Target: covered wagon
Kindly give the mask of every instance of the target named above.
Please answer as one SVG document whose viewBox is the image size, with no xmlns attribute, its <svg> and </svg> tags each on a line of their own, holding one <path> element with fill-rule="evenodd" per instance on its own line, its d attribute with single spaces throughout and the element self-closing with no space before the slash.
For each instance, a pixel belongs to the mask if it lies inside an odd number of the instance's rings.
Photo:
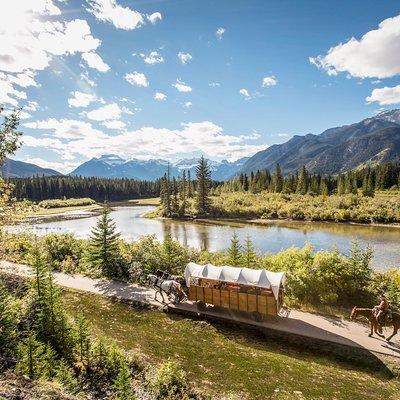
<svg viewBox="0 0 400 400">
<path fill-rule="evenodd" d="M 241 268 L 229 266 L 215 266 L 211 264 L 201 265 L 194 263 L 188 263 L 185 269 L 185 279 L 189 294 L 189 300 L 202 304 L 207 304 L 234 310 L 252 313 L 257 317 L 269 315 L 276 317 L 283 304 L 283 295 L 285 280 L 285 273 L 281 272 L 274 272 L 263 269 L 259 269 Z"/>
</svg>

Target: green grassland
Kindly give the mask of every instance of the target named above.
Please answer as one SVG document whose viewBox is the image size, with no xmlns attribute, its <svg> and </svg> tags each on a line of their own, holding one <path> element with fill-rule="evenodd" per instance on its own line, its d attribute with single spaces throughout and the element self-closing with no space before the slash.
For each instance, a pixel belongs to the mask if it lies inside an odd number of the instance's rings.
<svg viewBox="0 0 400 400">
<path fill-rule="evenodd" d="M 277 341 L 250 330 L 198 321 L 153 310 L 135 308 L 131 305 L 113 301 L 101 296 L 70 291 L 64 291 L 63 296 L 65 307 L 73 315 L 80 311 L 90 322 L 94 332 L 115 340 L 121 347 L 152 363 L 158 363 L 170 359 L 178 361 L 196 387 L 207 392 L 220 395 L 230 393 L 241 399 L 313 399 L 394 400 L 399 398 L 400 382 L 386 371 L 358 367 L 348 362 L 340 361 L 331 356 L 293 346 L 283 341 Z"/>
</svg>

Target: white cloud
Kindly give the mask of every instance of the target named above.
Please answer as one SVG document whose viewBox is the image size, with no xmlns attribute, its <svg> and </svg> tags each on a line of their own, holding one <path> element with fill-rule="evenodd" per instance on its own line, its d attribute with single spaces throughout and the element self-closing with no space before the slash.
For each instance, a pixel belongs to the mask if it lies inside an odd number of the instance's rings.
<svg viewBox="0 0 400 400">
<path fill-rule="evenodd" d="M 40 167 L 45 168 L 56 170 L 56 171 L 65 173 L 67 170 L 75 166 L 77 164 L 73 163 L 66 163 L 54 162 L 48 161 L 38 157 L 28 157 L 23 160 L 25 162 L 34 164 L 40 166 Z"/>
<path fill-rule="evenodd" d="M 113 24 L 117 28 L 127 30 L 131 30 L 139 27 L 144 24 L 144 19 L 142 14 L 130 8 L 121 6 L 114 0 L 87 0 L 90 7 L 86 9 L 95 16 L 99 20 L 103 22 L 108 22 Z"/>
<path fill-rule="evenodd" d="M 191 92 L 192 90 L 192 88 L 184 83 L 184 82 L 179 79 L 177 79 L 176 83 L 171 86 L 175 87 L 179 92 Z"/>
<path fill-rule="evenodd" d="M 381 105 L 389 105 L 396 104 L 400 103 L 400 85 L 393 87 L 387 87 L 374 89 L 371 94 L 371 95 L 366 98 L 367 103 L 377 102 Z"/>
<path fill-rule="evenodd" d="M 85 93 L 78 91 L 76 91 L 71 93 L 73 97 L 72 97 L 68 99 L 68 103 L 70 107 L 86 107 L 91 103 L 97 100 L 97 96 L 94 94 L 89 93 Z"/>
<path fill-rule="evenodd" d="M 94 87 L 96 86 L 96 83 L 91 79 L 90 79 L 88 74 L 86 71 L 80 74 L 80 76 L 81 80 L 88 84 L 89 86 Z"/>
<path fill-rule="evenodd" d="M 212 82 L 208 84 L 208 86 L 213 87 L 219 87 L 220 85 L 220 83 L 216 82 Z"/>
<path fill-rule="evenodd" d="M 110 129 L 121 130 L 125 128 L 126 126 L 126 125 L 123 121 L 117 120 L 112 120 L 110 121 L 105 121 L 101 124 L 104 126 Z"/>
<path fill-rule="evenodd" d="M 255 138 L 254 134 L 237 136 L 224 133 L 221 127 L 209 121 L 184 123 L 179 129 L 173 129 L 146 127 L 133 131 L 124 131 L 115 135 L 105 135 L 92 128 L 90 123 L 85 123 L 77 121 L 51 119 L 47 121 L 25 124 L 27 126 L 39 129 L 52 129 L 51 137 L 41 138 L 36 138 L 32 136 L 24 136 L 24 140 L 30 147 L 43 147 L 57 150 L 65 160 L 77 156 L 89 158 L 108 153 L 118 154 L 126 158 L 158 158 L 161 153 L 168 159 L 203 153 L 215 158 L 224 159 L 228 154 L 228 159 L 232 160 L 255 153 L 266 146 L 252 145 L 246 142 Z"/>
<path fill-rule="evenodd" d="M 178 55 L 178 57 L 182 64 L 186 64 L 187 62 L 191 61 L 193 57 L 192 56 L 190 53 L 179 52 Z"/>
<path fill-rule="evenodd" d="M 156 12 L 154 13 L 150 14 L 152 15 L 147 15 L 147 19 L 153 24 L 155 24 L 158 20 L 162 20 L 162 16 L 160 12 Z"/>
<path fill-rule="evenodd" d="M 154 99 L 158 101 L 165 101 L 167 97 L 164 93 L 158 92 L 156 92 L 154 96 Z"/>
<path fill-rule="evenodd" d="M 118 105 L 117 103 L 112 103 L 107 105 L 106 105 L 99 108 L 86 113 L 86 116 L 90 119 L 97 121 L 108 121 L 117 120 L 120 118 L 123 111 Z"/>
<path fill-rule="evenodd" d="M 28 97 L 24 91 L 20 91 L 14 88 L 13 84 L 10 81 L 10 74 L 5 74 L 0 72 L 0 104 L 9 104 L 13 106 L 18 106 L 18 99 L 25 99 Z"/>
<path fill-rule="evenodd" d="M 98 48 L 102 41 L 93 37 L 88 24 L 85 20 L 77 19 L 66 22 L 58 21 L 53 17 L 60 15 L 60 11 L 51 0 L 23 1 L 3 0 L 0 16 L 0 70 L 15 73 L 22 73 L 27 70 L 42 70 L 48 67 L 49 63 L 54 56 L 70 55 L 92 51 Z M 47 20 L 50 15 L 53 20 Z"/>
<path fill-rule="evenodd" d="M 103 139 L 108 137 L 103 132 L 92 127 L 91 123 L 76 120 L 64 119 L 58 120 L 54 118 L 48 118 L 50 119 L 26 123 L 24 125 L 25 127 L 33 129 L 52 130 L 54 138 L 63 139 L 77 139 L 81 138 L 90 139 Z M 61 146 L 60 142 L 52 142 L 50 138 L 33 138 L 38 140 L 32 140 L 32 138 L 26 139 L 29 137 L 24 135 L 23 140 L 28 146 L 32 146 L 35 143 L 39 143 L 39 145 L 44 145 L 53 146 L 56 148 L 60 148 Z"/>
<path fill-rule="evenodd" d="M 35 72 L 30 70 L 25 71 L 25 72 L 14 75 L 9 74 L 8 76 L 10 81 L 11 82 L 21 87 L 28 87 L 32 86 L 34 87 L 38 87 L 39 85 L 35 80 Z"/>
<path fill-rule="evenodd" d="M 194 104 L 190 101 L 186 102 L 185 102 L 183 106 L 186 108 L 189 108 Z"/>
<path fill-rule="evenodd" d="M 140 73 L 135 71 L 131 73 L 127 73 L 124 78 L 128 82 L 132 85 L 142 87 L 148 87 L 149 85 L 149 83 L 146 77 L 143 73 Z"/>
<path fill-rule="evenodd" d="M 329 49 L 328 53 L 324 56 L 310 57 L 310 62 L 323 69 L 330 75 L 336 75 L 341 72 L 346 72 L 354 77 L 361 78 L 386 78 L 394 76 L 400 73 L 400 15 L 386 19 L 380 23 L 378 29 L 372 30 L 363 35 L 359 40 L 353 37 L 345 43 L 341 43 L 338 45 Z"/>
<path fill-rule="evenodd" d="M 262 82 L 262 86 L 264 87 L 273 86 L 277 85 L 277 78 L 276 80 L 275 76 L 267 76 L 263 78 Z"/>
<path fill-rule="evenodd" d="M 245 97 L 250 97 L 250 95 L 247 89 L 243 88 L 239 90 L 239 93 Z"/>
<path fill-rule="evenodd" d="M 162 55 L 161 55 L 156 51 L 151 51 L 150 53 L 146 55 L 147 54 L 141 53 L 140 55 L 143 59 L 145 63 L 150 64 L 164 63 L 164 59 Z"/>
<path fill-rule="evenodd" d="M 35 101 L 28 101 L 28 103 L 25 107 L 24 105 L 24 109 L 31 111 L 37 111 L 39 107 L 39 104 Z"/>
<path fill-rule="evenodd" d="M 90 68 L 96 69 L 101 72 L 107 72 L 110 68 L 108 64 L 106 64 L 98 54 L 92 51 L 93 52 L 82 53 L 82 58 L 87 64 Z"/>
<path fill-rule="evenodd" d="M 216 37 L 220 40 L 221 40 L 223 35 L 226 31 L 226 29 L 222 27 L 219 27 L 216 31 Z"/>
</svg>

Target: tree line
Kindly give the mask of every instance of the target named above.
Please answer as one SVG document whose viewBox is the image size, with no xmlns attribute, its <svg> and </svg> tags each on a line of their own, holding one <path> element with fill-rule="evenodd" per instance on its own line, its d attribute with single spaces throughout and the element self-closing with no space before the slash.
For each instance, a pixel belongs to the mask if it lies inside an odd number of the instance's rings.
<svg viewBox="0 0 400 400">
<path fill-rule="evenodd" d="M 82 198 L 87 197 L 100 202 L 107 201 L 116 201 L 125 200 L 143 197 L 155 197 L 160 195 L 160 180 L 152 181 L 129 179 L 112 179 L 93 177 L 57 176 L 46 177 L 44 176 L 35 176 L 28 178 L 17 178 L 9 179 L 9 182 L 14 186 L 13 195 L 18 199 L 27 199 L 33 201 L 38 201 L 50 199 L 73 198 L 79 197 Z"/>
<path fill-rule="evenodd" d="M 258 193 L 262 191 L 266 191 L 274 193 L 296 194 L 327 195 L 338 194 L 340 195 L 353 193 L 356 194 L 360 189 L 364 196 L 374 196 L 375 190 L 382 190 L 396 188 L 400 188 L 400 163 L 387 163 L 372 167 L 367 167 L 357 170 L 353 170 L 333 176 L 325 176 L 316 173 L 312 173 L 304 166 L 294 174 L 283 175 L 279 164 L 276 165 L 275 171 L 271 173 L 269 170 L 259 170 L 248 175 L 243 173 L 213 190 L 213 194 L 220 194 L 224 192 L 247 191 L 254 193 Z"/>
<path fill-rule="evenodd" d="M 169 166 L 166 174 L 161 179 L 160 188 L 160 192 L 162 215 L 166 217 L 181 217 L 187 215 L 188 207 L 190 199 L 194 199 L 195 214 L 198 216 L 206 216 L 210 211 L 211 206 L 210 191 L 219 185 L 219 183 L 211 180 L 211 169 L 207 160 L 202 156 L 199 160 L 196 170 L 196 179 L 192 181 L 190 171 L 183 171 L 181 177 L 177 179 L 174 176 L 171 180 Z"/>
</svg>

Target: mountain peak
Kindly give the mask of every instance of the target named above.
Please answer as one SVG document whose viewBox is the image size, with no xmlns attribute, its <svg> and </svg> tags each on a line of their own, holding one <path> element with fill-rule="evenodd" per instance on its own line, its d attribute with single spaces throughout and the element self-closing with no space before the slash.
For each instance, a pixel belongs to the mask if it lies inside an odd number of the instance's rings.
<svg viewBox="0 0 400 400">
<path fill-rule="evenodd" d="M 386 121 L 398 124 L 400 124 L 400 109 L 392 109 L 394 110 L 390 110 L 384 111 L 376 115 L 375 118 L 380 119 L 386 120 Z"/>
<path fill-rule="evenodd" d="M 110 165 L 118 165 L 122 164 L 126 162 L 126 160 L 125 160 L 119 156 L 114 154 L 106 154 L 101 156 L 96 159 L 97 161 L 101 161 Z"/>
</svg>

